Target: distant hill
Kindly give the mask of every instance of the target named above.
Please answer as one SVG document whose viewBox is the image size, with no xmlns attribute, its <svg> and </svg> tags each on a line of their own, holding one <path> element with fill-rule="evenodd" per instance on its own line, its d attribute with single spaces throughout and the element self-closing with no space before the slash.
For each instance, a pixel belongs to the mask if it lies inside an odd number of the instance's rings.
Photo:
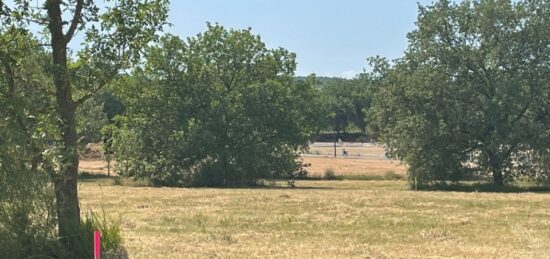
<svg viewBox="0 0 550 259">
<path fill-rule="evenodd" d="M 327 85 L 328 85 L 337 81 L 345 80 L 349 80 L 348 79 L 337 77 L 332 77 L 316 76 L 317 84 L 318 82 L 317 86 L 320 88 L 322 88 Z M 297 76 L 294 78 L 298 81 L 307 79 L 307 76 Z"/>
</svg>

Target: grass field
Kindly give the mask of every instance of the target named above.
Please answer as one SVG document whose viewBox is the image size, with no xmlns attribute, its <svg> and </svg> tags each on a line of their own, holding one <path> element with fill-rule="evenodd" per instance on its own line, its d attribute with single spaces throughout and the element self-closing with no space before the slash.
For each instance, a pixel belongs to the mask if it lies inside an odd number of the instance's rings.
<svg viewBox="0 0 550 259">
<path fill-rule="evenodd" d="M 192 258 L 205 257 L 242 258 L 259 257 L 282 258 L 341 258 L 345 257 L 398 258 L 456 257 L 471 258 L 550 258 L 550 195 L 527 193 L 517 194 L 438 192 L 417 192 L 407 190 L 405 181 L 297 181 L 297 188 L 292 189 L 280 187 L 257 189 L 198 189 L 112 186 L 112 179 L 81 180 L 80 193 L 82 209 L 104 210 L 114 218 L 120 218 L 124 236 L 124 245 L 131 258 Z"/>
<path fill-rule="evenodd" d="M 297 181 L 297 188 L 285 188 L 284 182 L 272 187 L 252 189 L 155 188 L 147 187 L 113 186 L 113 179 L 81 179 L 80 194 L 82 209 L 105 210 L 111 217 L 121 220 L 124 236 L 124 245 L 131 258 L 244 258 L 257 257 L 280 258 L 437 258 L 444 257 L 469 258 L 550 258 L 550 194 L 519 193 L 433 192 L 408 191 L 405 181 Z M 390 171 L 403 176 L 407 167 L 384 157 L 384 150 L 379 147 L 357 147 L 347 148 L 351 156 L 332 158 L 330 147 L 315 147 L 302 159 L 311 165 L 308 169 L 312 176 L 321 176 L 327 168 L 333 169 L 337 175 L 374 177 Z M 105 162 L 98 160 L 83 160 L 80 164 L 81 171 L 104 174 L 106 169 Z"/>
</svg>

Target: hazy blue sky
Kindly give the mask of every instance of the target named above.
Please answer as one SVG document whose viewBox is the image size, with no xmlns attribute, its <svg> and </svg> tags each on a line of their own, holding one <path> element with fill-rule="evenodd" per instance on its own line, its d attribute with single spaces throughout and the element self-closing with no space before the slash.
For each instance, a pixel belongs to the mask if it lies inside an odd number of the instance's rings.
<svg viewBox="0 0 550 259">
<path fill-rule="evenodd" d="M 251 27 L 254 33 L 259 34 L 270 48 L 283 47 L 296 53 L 298 62 L 297 75 L 306 75 L 312 73 L 324 76 L 340 76 L 349 77 L 363 70 L 366 66 L 366 57 L 380 55 L 392 58 L 400 57 L 407 45 L 406 33 L 414 29 L 417 12 L 417 2 L 428 5 L 432 0 L 279 0 L 172 0 L 169 21 L 174 25 L 168 31 L 181 37 L 192 36 L 206 29 L 206 22 L 217 22 L 227 27 L 236 28 L 244 28 Z"/>
</svg>

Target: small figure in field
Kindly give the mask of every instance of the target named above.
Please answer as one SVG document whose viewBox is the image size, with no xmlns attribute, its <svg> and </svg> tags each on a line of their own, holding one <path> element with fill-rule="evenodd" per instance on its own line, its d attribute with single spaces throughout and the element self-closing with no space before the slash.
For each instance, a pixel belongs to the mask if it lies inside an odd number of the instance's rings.
<svg viewBox="0 0 550 259">
<path fill-rule="evenodd" d="M 342 154 L 345 158 L 346 157 L 349 155 L 347 150 L 344 148 L 342 152 Z"/>
</svg>

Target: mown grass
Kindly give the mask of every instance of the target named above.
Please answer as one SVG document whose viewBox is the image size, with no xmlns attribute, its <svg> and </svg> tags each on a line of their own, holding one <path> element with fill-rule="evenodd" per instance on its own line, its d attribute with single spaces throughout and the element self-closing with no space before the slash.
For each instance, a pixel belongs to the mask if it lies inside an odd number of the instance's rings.
<svg viewBox="0 0 550 259">
<path fill-rule="evenodd" d="M 442 183 L 426 186 L 419 187 L 421 190 L 428 191 L 444 191 L 467 192 L 484 192 L 507 193 L 524 193 L 528 192 L 545 193 L 550 193 L 550 186 L 545 184 L 546 185 L 541 185 L 536 183 L 530 182 L 518 182 L 502 185 L 497 185 L 493 183 L 485 181 L 463 181 L 459 183 Z"/>
<path fill-rule="evenodd" d="M 342 174 L 337 172 L 331 168 L 327 168 L 323 174 L 324 175 L 307 175 L 300 180 L 356 180 L 373 181 L 396 180 L 404 180 L 406 176 L 396 173 L 392 170 L 388 170 L 382 174 L 362 173 Z"/>
<path fill-rule="evenodd" d="M 278 183 L 281 188 L 227 189 L 130 187 L 126 186 L 111 186 L 112 182 L 96 179 L 81 183 L 80 194 L 83 209 L 102 207 L 113 216 L 122 218 L 125 248 L 131 258 L 190 258 L 219 257 L 240 258 L 261 257 L 292 258 L 317 257 L 323 258 L 362 257 L 388 258 L 398 257 L 415 258 L 438 257 L 508 258 L 539 258 L 550 257 L 550 195 L 542 193 L 504 193 L 409 191 L 405 181 L 296 181 L 297 188 L 285 188 L 285 182 Z"/>
</svg>

